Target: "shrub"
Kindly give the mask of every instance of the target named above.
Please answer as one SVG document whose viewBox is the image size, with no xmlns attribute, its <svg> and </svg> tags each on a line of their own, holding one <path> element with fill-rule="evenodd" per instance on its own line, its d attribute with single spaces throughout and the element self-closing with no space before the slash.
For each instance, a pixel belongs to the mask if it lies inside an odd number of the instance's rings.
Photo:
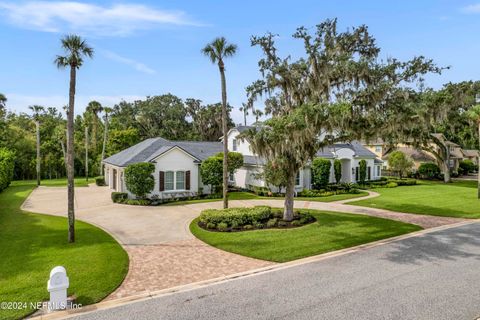
<svg viewBox="0 0 480 320">
<path fill-rule="evenodd" d="M 127 193 L 119 192 L 112 192 L 111 197 L 112 201 L 115 203 L 122 203 L 128 199 L 128 195 Z"/>
<path fill-rule="evenodd" d="M 392 171 L 397 172 L 400 178 L 402 178 L 406 173 L 410 171 L 413 165 L 413 161 L 404 153 L 400 151 L 393 151 L 389 156 L 388 161 L 389 167 L 390 167 Z"/>
<path fill-rule="evenodd" d="M 366 160 L 362 159 L 359 163 L 359 180 L 361 184 L 364 184 L 366 180 L 367 172 L 367 164 Z"/>
<path fill-rule="evenodd" d="M 258 206 L 253 208 L 233 208 L 225 209 L 221 210 L 213 209 L 204 210 L 200 215 L 199 220 L 204 224 L 213 223 L 217 225 L 220 223 L 226 223 L 228 227 L 234 224 L 237 226 L 243 226 L 248 224 L 252 225 L 256 222 L 267 220 L 271 217 L 271 209 L 267 207 Z"/>
<path fill-rule="evenodd" d="M 129 205 L 134 205 L 147 206 L 151 204 L 151 202 L 149 200 L 145 199 L 126 199 L 128 200 L 124 200 L 123 203 Z"/>
<path fill-rule="evenodd" d="M 207 223 L 206 226 L 208 229 L 216 229 L 216 225 L 213 223 Z"/>
<path fill-rule="evenodd" d="M 398 184 L 395 182 L 390 182 L 386 184 L 385 187 L 388 188 L 394 188 L 398 187 Z"/>
<path fill-rule="evenodd" d="M 272 228 L 276 226 L 278 221 L 278 219 L 276 218 L 271 218 L 273 219 L 269 219 L 267 223 L 267 228 Z"/>
<path fill-rule="evenodd" d="M 302 225 L 302 222 L 299 220 L 293 220 L 291 223 L 292 226 L 298 226 Z"/>
<path fill-rule="evenodd" d="M 280 220 L 278 223 L 278 227 L 284 227 L 288 226 L 288 223 L 286 221 Z"/>
<path fill-rule="evenodd" d="M 96 185 L 99 186 L 104 186 L 106 185 L 104 177 L 97 177 L 95 180 Z"/>
<path fill-rule="evenodd" d="M 326 186 L 329 182 L 330 174 L 330 170 L 332 165 L 330 160 L 323 158 L 315 158 L 312 163 L 312 181 L 315 188 L 315 189 L 319 189 Z"/>
<path fill-rule="evenodd" d="M 421 163 L 419 167 L 417 173 L 423 178 L 428 179 L 432 179 L 439 178 L 440 174 L 440 168 L 434 163 Z"/>
<path fill-rule="evenodd" d="M 13 152 L 8 149 L 4 148 L 0 148 L 0 192 L 9 186 L 13 178 L 14 170 L 14 166 L 15 156 L 14 152 Z"/>
<path fill-rule="evenodd" d="M 216 193 L 222 184 L 223 178 L 223 160 L 219 157 L 213 156 L 208 158 L 203 161 L 200 167 L 200 172 L 203 184 L 211 186 L 211 192 Z"/>
<path fill-rule="evenodd" d="M 149 193 L 153 190 L 154 186 L 154 180 L 153 173 L 155 169 L 155 165 L 152 163 L 137 163 L 128 166 L 125 170 L 125 180 L 127 189 L 137 197 L 143 199 Z"/>
<path fill-rule="evenodd" d="M 257 229 L 263 229 L 265 226 L 266 225 L 260 222 L 256 222 L 255 224 L 254 222 L 254 227 Z"/>
<path fill-rule="evenodd" d="M 243 228 L 245 230 L 252 230 L 254 228 L 253 225 L 244 225 Z"/>
<path fill-rule="evenodd" d="M 228 229 L 228 224 L 224 222 L 219 222 L 221 223 L 218 223 L 216 227 L 218 229 L 216 230 L 223 231 L 227 231 Z"/>
<path fill-rule="evenodd" d="M 341 180 L 342 174 L 342 167 L 341 160 L 337 159 L 334 162 L 334 174 L 336 183 L 339 184 Z"/>
<path fill-rule="evenodd" d="M 475 171 L 475 165 L 473 162 L 473 161 L 467 159 L 465 160 L 460 161 L 459 165 L 459 169 L 461 169 L 465 175 L 466 174 L 471 173 Z"/>
</svg>

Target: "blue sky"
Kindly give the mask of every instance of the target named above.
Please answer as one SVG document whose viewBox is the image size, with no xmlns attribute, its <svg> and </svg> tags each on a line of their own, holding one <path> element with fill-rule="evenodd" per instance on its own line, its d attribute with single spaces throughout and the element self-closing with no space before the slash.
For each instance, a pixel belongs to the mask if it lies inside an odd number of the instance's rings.
<svg viewBox="0 0 480 320">
<path fill-rule="evenodd" d="M 83 111 L 88 101 L 95 99 L 110 106 L 122 99 L 131 100 L 170 92 L 183 98 L 196 98 L 208 103 L 219 102 L 220 91 L 218 70 L 199 52 L 203 46 L 217 36 L 223 36 L 240 47 L 237 56 L 227 61 L 227 77 L 229 102 L 237 108 L 233 111 L 234 122 L 241 122 L 242 117 L 238 109 L 245 100 L 245 87 L 259 77 L 257 62 L 260 57 L 260 49 L 250 47 L 250 36 L 263 34 L 268 31 L 279 34 L 278 43 L 282 54 L 295 56 L 301 53 L 300 43 L 290 37 L 297 26 L 312 27 L 327 18 L 338 17 L 341 30 L 366 23 L 382 49 L 382 57 L 394 57 L 405 60 L 417 55 L 423 55 L 432 59 L 441 66 L 452 66 L 443 75 L 427 77 L 427 85 L 438 89 L 443 83 L 479 79 L 480 73 L 480 1 L 447 0 L 361 1 L 348 0 L 330 1 L 221 1 L 217 0 L 165 1 L 16 1 L 0 0 L 0 40 L 2 38 L 0 84 L 0 91 L 8 96 L 8 109 L 19 112 L 26 111 L 29 104 L 61 107 L 67 103 L 68 85 L 68 72 L 57 70 L 52 62 L 56 54 L 60 54 L 59 39 L 65 33 L 78 33 L 85 37 L 95 51 L 95 59 L 85 62 L 78 75 L 77 98 L 77 113 Z"/>
</svg>

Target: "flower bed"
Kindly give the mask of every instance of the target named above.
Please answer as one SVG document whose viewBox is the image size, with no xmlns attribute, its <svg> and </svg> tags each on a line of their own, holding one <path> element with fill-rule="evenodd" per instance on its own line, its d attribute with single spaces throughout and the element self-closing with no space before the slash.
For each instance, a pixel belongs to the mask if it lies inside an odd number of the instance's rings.
<svg viewBox="0 0 480 320">
<path fill-rule="evenodd" d="M 211 231 L 229 232 L 236 231 L 241 231 L 259 229 L 282 228 L 288 228 L 297 227 L 314 222 L 315 218 L 309 213 L 298 211 L 294 211 L 294 218 L 291 222 L 283 220 L 283 213 L 281 209 L 274 209 L 264 206 L 259 206 L 252 208 L 232 208 L 219 210 L 215 209 L 204 210 L 199 217 L 198 224 L 201 228 Z"/>
</svg>

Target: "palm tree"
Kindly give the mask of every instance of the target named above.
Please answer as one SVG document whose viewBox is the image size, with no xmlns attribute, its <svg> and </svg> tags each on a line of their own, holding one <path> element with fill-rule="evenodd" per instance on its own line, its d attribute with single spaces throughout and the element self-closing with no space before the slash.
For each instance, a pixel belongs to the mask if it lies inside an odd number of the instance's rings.
<svg viewBox="0 0 480 320">
<path fill-rule="evenodd" d="M 237 50 L 237 45 L 228 43 L 224 37 L 220 37 L 215 39 L 210 43 L 205 46 L 202 50 L 203 54 L 210 58 L 210 59 L 213 64 L 217 64 L 220 72 L 221 80 L 222 104 L 222 117 L 223 139 L 223 207 L 228 209 L 228 166 L 227 162 L 228 156 L 228 142 L 227 135 L 228 131 L 227 126 L 228 121 L 227 98 L 226 86 L 225 71 L 224 58 L 234 56 Z"/>
<path fill-rule="evenodd" d="M 1 93 L 0 94 L 0 108 L 5 108 L 6 103 L 7 99 L 5 95 Z"/>
<path fill-rule="evenodd" d="M 75 234 L 74 225 L 75 221 L 74 204 L 74 119 L 74 111 L 76 80 L 76 71 L 82 66 L 84 57 L 93 58 L 93 50 L 80 36 L 74 35 L 67 35 L 61 39 L 61 47 L 65 52 L 65 56 L 56 56 L 55 63 L 58 68 L 63 68 L 70 67 L 69 101 L 67 115 L 67 169 L 68 191 L 67 200 L 68 198 L 68 220 L 69 224 L 68 233 L 68 242 L 75 242 Z"/>
<path fill-rule="evenodd" d="M 247 116 L 249 113 L 248 114 L 249 105 L 245 103 L 242 103 L 242 107 L 239 108 L 240 111 L 243 112 L 244 120 L 244 126 L 248 125 L 247 124 Z"/>
<path fill-rule="evenodd" d="M 99 102 L 95 101 L 90 101 L 85 110 L 93 115 L 92 124 L 92 148 L 96 153 L 97 147 L 97 139 L 98 125 L 99 119 L 98 114 L 103 111 L 103 107 L 102 106 Z"/>
<path fill-rule="evenodd" d="M 103 161 L 105 157 L 106 147 L 108 136 L 108 130 L 109 118 L 108 120 L 109 113 L 110 113 L 114 110 L 108 107 L 104 107 L 103 109 L 104 113 L 104 119 L 105 123 L 104 124 L 104 129 L 103 142 L 101 158 L 100 165 L 100 176 L 103 176 Z"/>
<path fill-rule="evenodd" d="M 87 119 L 85 119 L 85 138 L 84 136 L 85 142 L 85 173 L 86 181 L 88 181 L 89 175 L 89 169 L 88 171 L 89 165 L 89 131 L 89 127 Z"/>
<path fill-rule="evenodd" d="M 479 140 L 479 144 L 480 144 L 480 105 L 477 105 L 473 107 L 467 112 L 468 117 L 473 121 L 475 122 L 478 127 Z M 477 196 L 479 200 L 480 198 L 480 170 L 477 170 L 478 181 L 478 185 Z M 478 163 L 480 166 L 480 158 L 479 156 Z M 479 145 L 479 150 L 480 150 L 480 146 Z"/>
<path fill-rule="evenodd" d="M 34 105 L 33 106 L 29 106 L 29 109 L 33 112 L 32 117 L 35 123 L 36 131 L 36 172 L 37 186 L 40 186 L 41 182 L 41 164 L 40 143 L 40 119 L 41 115 L 45 110 L 44 106 Z"/>
</svg>

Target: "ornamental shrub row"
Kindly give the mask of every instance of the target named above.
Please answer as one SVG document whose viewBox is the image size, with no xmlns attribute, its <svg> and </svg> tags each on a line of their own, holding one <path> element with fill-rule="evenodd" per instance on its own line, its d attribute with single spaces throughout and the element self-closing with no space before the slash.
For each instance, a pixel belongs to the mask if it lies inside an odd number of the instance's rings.
<svg viewBox="0 0 480 320">
<path fill-rule="evenodd" d="M 216 226 L 222 223 L 226 223 L 227 227 L 231 227 L 235 228 L 240 226 L 249 225 L 253 225 L 259 222 L 267 221 L 273 217 L 272 212 L 270 207 L 262 206 L 258 206 L 253 208 L 233 208 L 225 209 L 221 210 L 213 209 L 204 210 L 201 214 L 199 218 L 200 222 L 205 225 L 212 224 Z"/>
<path fill-rule="evenodd" d="M 222 232 L 241 231 L 270 228 L 289 228 L 301 226 L 315 221 L 315 219 L 309 212 L 294 211 L 293 221 L 288 221 L 282 220 L 283 212 L 281 209 L 272 209 L 269 207 L 258 206 L 253 208 L 234 208 L 218 210 L 213 209 L 205 210 L 201 213 L 198 223 L 200 227 L 209 230 L 213 230 Z"/>
<path fill-rule="evenodd" d="M 13 178 L 14 168 L 14 161 L 15 156 L 14 152 L 13 152 L 8 149 L 4 148 L 0 148 L 0 191 L 1 191 L 8 187 Z"/>
</svg>

